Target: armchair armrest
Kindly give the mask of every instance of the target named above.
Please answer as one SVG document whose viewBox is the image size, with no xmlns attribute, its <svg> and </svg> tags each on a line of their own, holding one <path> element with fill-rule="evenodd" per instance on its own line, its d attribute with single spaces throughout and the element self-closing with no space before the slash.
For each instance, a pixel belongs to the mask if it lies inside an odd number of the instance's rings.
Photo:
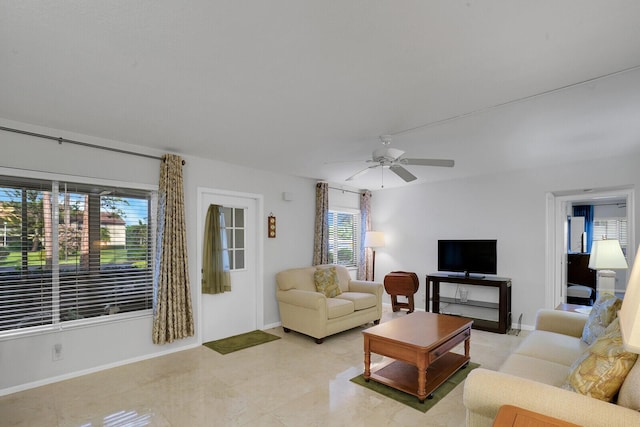
<svg viewBox="0 0 640 427">
<path fill-rule="evenodd" d="M 537 313 L 535 327 L 536 330 L 541 330 L 558 333 L 575 337 L 581 337 L 588 316 L 580 313 L 571 312 L 547 309 L 540 309 Z"/>
<path fill-rule="evenodd" d="M 278 290 L 276 294 L 277 300 L 281 302 L 315 310 L 319 310 L 321 307 L 326 306 L 326 297 L 322 293 L 295 289 L 290 289 L 286 291 Z"/>
<path fill-rule="evenodd" d="M 349 292 L 356 292 L 369 293 L 377 295 L 382 296 L 383 292 L 383 287 L 382 283 L 378 282 L 358 280 L 351 280 L 349 283 Z"/>
<path fill-rule="evenodd" d="M 598 427 L 640 425 L 640 413 L 624 407 L 549 385 L 503 373 L 477 368 L 470 373 L 465 381 L 463 396 L 463 401 L 467 411 L 467 426 L 491 426 L 501 406 L 507 404 L 516 406 L 577 424 Z"/>
</svg>

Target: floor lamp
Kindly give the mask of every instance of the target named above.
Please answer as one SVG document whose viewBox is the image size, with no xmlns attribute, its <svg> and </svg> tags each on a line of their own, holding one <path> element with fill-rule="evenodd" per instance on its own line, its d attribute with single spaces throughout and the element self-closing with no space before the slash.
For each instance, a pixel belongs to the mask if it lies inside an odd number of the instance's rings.
<svg viewBox="0 0 640 427">
<path fill-rule="evenodd" d="M 608 294 L 615 294 L 615 283 L 616 275 L 613 269 L 627 269 L 628 266 L 623 254 L 618 240 L 610 239 L 605 240 L 599 240 L 593 242 L 592 250 L 590 255 L 588 267 L 593 270 L 597 270 L 597 290 L 599 295 Z"/>
<path fill-rule="evenodd" d="M 375 278 L 375 248 L 380 247 L 384 247 L 385 245 L 384 233 L 376 231 L 367 231 L 365 235 L 364 244 L 364 248 L 372 248 L 372 280 L 376 279 Z"/>
</svg>

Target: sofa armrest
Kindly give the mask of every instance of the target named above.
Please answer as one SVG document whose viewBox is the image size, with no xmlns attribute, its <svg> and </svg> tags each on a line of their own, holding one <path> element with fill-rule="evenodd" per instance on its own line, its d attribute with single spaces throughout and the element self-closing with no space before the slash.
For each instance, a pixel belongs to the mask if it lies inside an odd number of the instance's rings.
<svg viewBox="0 0 640 427">
<path fill-rule="evenodd" d="M 310 309 L 317 310 L 321 309 L 323 306 L 326 307 L 326 296 L 318 292 L 314 292 L 295 289 L 290 289 L 285 291 L 278 290 L 276 293 L 277 300 L 281 302 Z"/>
<path fill-rule="evenodd" d="M 349 292 L 356 292 L 369 293 L 377 295 L 382 296 L 383 292 L 383 287 L 382 283 L 378 282 L 358 280 L 351 280 L 349 283 Z"/>
<path fill-rule="evenodd" d="M 491 426 L 501 406 L 507 404 L 516 406 L 580 425 L 595 427 L 601 427 L 640 425 L 640 413 L 630 409 L 546 384 L 482 368 L 478 368 L 469 373 L 464 385 L 463 399 L 464 405 L 467 410 L 467 426 L 473 427 L 486 426 Z"/>
<path fill-rule="evenodd" d="M 579 313 L 548 309 L 540 309 L 537 313 L 535 327 L 536 330 L 541 330 L 558 333 L 575 337 L 581 337 L 586 322 L 588 318 L 587 315 Z"/>
</svg>

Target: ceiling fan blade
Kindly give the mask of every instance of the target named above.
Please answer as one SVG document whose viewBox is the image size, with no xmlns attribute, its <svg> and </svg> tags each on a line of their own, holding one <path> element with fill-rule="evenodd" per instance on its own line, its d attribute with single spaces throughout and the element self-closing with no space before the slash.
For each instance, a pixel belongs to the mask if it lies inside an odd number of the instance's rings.
<svg viewBox="0 0 640 427">
<path fill-rule="evenodd" d="M 454 167 L 454 160 L 440 159 L 426 159 L 406 158 L 400 160 L 402 164 L 411 165 L 429 166 L 448 167 Z"/>
<path fill-rule="evenodd" d="M 362 170 L 347 178 L 346 181 L 350 181 L 358 178 L 363 175 L 371 169 L 380 166 L 376 164 L 377 165 L 371 166 L 370 166 Z"/>
<path fill-rule="evenodd" d="M 410 182 L 415 180 L 418 178 L 415 176 L 406 169 L 404 167 L 397 165 L 392 165 L 389 169 L 401 178 L 406 182 Z"/>
</svg>

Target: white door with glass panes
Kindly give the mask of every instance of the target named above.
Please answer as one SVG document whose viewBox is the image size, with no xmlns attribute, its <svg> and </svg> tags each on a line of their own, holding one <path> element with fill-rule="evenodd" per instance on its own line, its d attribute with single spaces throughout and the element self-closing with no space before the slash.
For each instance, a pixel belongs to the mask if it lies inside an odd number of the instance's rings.
<svg viewBox="0 0 640 427">
<path fill-rule="evenodd" d="M 201 294 L 202 343 L 247 332 L 257 329 L 257 275 L 256 258 L 257 203 L 255 198 L 221 194 L 217 194 L 211 190 L 211 192 L 204 191 L 200 193 L 199 232 L 199 250 L 198 254 L 199 276 L 196 283 L 201 293 L 202 252 L 206 214 L 210 205 L 215 204 L 223 207 L 226 242 L 229 249 L 229 262 L 232 291 L 219 294 Z"/>
</svg>

